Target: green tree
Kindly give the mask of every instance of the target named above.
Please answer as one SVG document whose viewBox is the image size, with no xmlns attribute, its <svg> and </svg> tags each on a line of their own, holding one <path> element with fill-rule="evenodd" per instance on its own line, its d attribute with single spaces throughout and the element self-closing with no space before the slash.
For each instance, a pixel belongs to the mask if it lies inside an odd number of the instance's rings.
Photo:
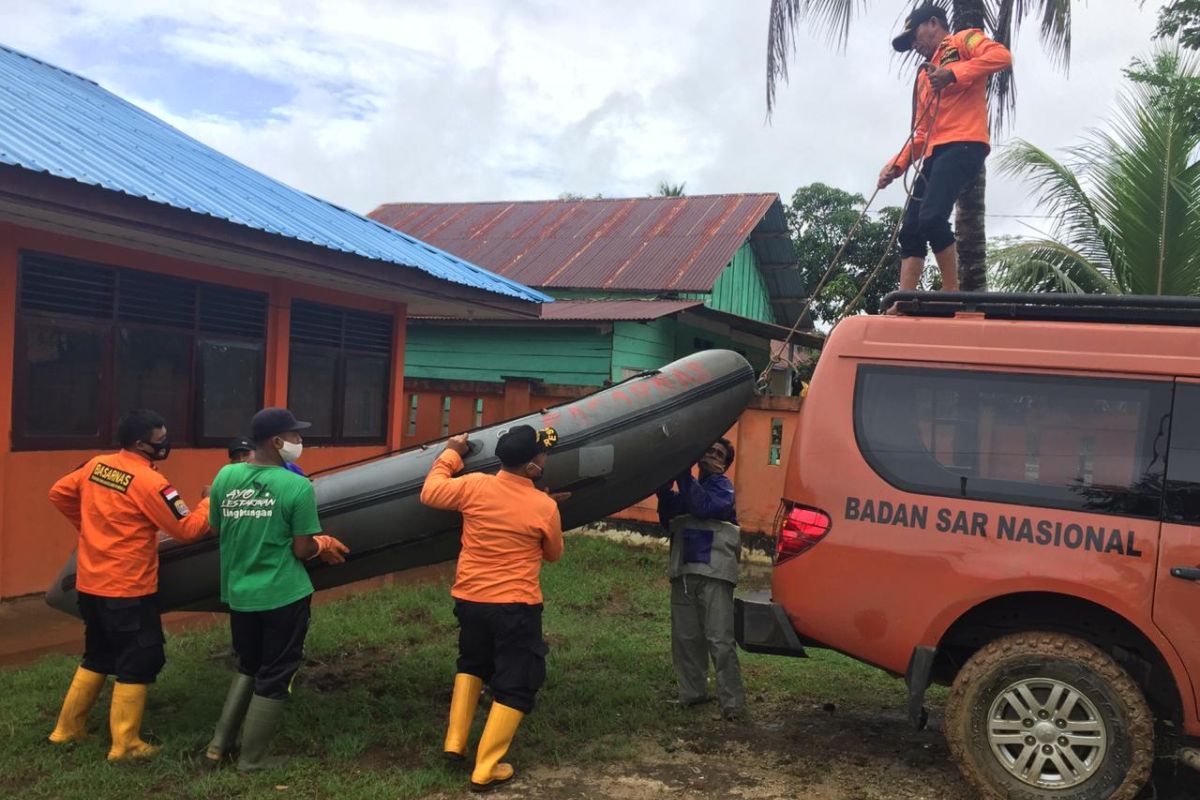
<svg viewBox="0 0 1200 800">
<path fill-rule="evenodd" d="M 1018 141 L 1002 155 L 1001 170 L 1027 179 L 1055 225 L 1052 237 L 1015 244 L 994 255 L 993 272 L 1000 287 L 1015 291 L 1058 291 L 1168 295 L 1200 295 L 1200 132 L 1188 104 L 1188 94 L 1171 88 L 1190 85 L 1200 76 L 1196 59 L 1171 48 L 1154 53 L 1149 69 L 1161 82 L 1131 81 L 1106 132 L 1097 131 L 1081 144 L 1070 148 L 1063 163 L 1026 141 Z"/>
<path fill-rule="evenodd" d="M 665 180 L 659 182 L 656 188 L 656 196 L 673 197 L 680 197 L 685 196 L 685 192 L 686 182 L 678 184 L 672 184 Z"/>
<path fill-rule="evenodd" d="M 1200 48 L 1200 0 L 1170 0 L 1160 9 L 1156 37 L 1178 37 L 1179 42 L 1183 47 L 1195 50 Z"/>
<path fill-rule="evenodd" d="M 1010 47 L 1022 21 L 1031 14 L 1039 15 L 1043 46 L 1054 61 L 1064 68 L 1069 61 L 1071 41 L 1071 0 L 950 0 L 952 29 L 982 28 L 995 40 Z M 870 8 L 871 0 L 772 0 L 769 15 L 766 86 L 768 114 L 773 110 L 777 81 L 788 79 L 788 62 L 795 54 L 795 33 L 801 22 L 812 22 L 828 31 L 839 45 L 844 45 L 850 34 L 856 16 Z M 955 224 L 958 246 L 960 284 L 964 290 L 980 290 L 986 287 L 985 169 L 958 199 Z M 1014 110 L 1015 94 L 1011 70 L 994 75 L 989 84 L 995 128 L 1001 127 Z M 905 12 L 917 2 L 894 2 L 889 5 Z"/>
<path fill-rule="evenodd" d="M 812 296 L 833 257 L 854 225 L 865 202 L 864 197 L 819 182 L 796 189 L 785 211 L 806 296 Z M 887 251 L 900 209 L 888 206 L 864 220 L 830 279 L 813 301 L 808 314 L 823 326 L 828 326 L 840 318 Z M 899 255 L 893 247 L 883 267 L 853 311 L 877 311 L 883 296 L 897 289 L 899 284 Z"/>
</svg>

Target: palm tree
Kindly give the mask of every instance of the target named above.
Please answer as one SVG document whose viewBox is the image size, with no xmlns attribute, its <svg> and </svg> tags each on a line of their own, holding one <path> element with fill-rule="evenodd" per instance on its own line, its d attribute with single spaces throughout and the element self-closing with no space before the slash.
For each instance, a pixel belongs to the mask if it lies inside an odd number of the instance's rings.
<svg viewBox="0 0 1200 800">
<path fill-rule="evenodd" d="M 1071 41 L 1071 0 L 950 0 L 951 26 L 956 31 L 974 27 L 985 29 L 994 40 L 1010 47 L 1022 21 L 1036 11 L 1039 16 L 1043 45 L 1054 61 L 1064 69 L 1069 61 Z M 873 0 L 772 0 L 767 45 L 767 107 L 769 116 L 774 106 L 777 80 L 788 80 L 788 62 L 795 52 L 795 32 L 800 23 L 807 20 L 827 29 L 840 47 L 848 40 L 856 14 L 866 11 Z M 960 282 L 963 290 L 982 290 L 986 283 L 985 168 L 959 199 L 956 212 Z M 993 129 L 999 130 L 1014 110 L 1015 90 L 1011 71 L 994 75 L 989 84 L 992 106 Z M 907 1 L 893 5 L 901 7 L 901 19 L 910 7 L 921 3 Z"/>
<path fill-rule="evenodd" d="M 670 197 L 681 197 L 685 195 L 686 182 L 678 184 L 672 184 L 664 180 L 658 183 L 656 190 L 657 196 Z"/>
<path fill-rule="evenodd" d="M 1018 141 L 1004 151 L 1000 169 L 1006 173 L 1028 179 L 1042 206 L 1056 222 L 1053 237 L 1017 243 L 994 254 L 992 269 L 998 287 L 1013 291 L 1058 291 L 1171 295 L 1199 295 L 1200 289 L 1200 128 L 1193 119 L 1194 95 L 1200 75 L 1197 59 L 1169 49 L 1156 52 L 1152 59 L 1154 81 L 1137 80 L 1122 98 L 1109 133 L 1097 131 L 1069 151 L 1064 164 L 1028 142 Z"/>
</svg>

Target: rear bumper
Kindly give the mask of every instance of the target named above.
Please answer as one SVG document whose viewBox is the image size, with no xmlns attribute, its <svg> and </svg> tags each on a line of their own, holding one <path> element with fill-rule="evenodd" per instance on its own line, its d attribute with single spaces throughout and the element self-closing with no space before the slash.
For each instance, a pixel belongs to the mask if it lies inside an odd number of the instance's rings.
<svg viewBox="0 0 1200 800">
<path fill-rule="evenodd" d="M 746 594 L 735 598 L 735 638 L 740 647 L 748 652 L 799 657 L 808 657 L 795 630 L 782 607 L 771 601 L 769 592 L 763 591 Z"/>
</svg>

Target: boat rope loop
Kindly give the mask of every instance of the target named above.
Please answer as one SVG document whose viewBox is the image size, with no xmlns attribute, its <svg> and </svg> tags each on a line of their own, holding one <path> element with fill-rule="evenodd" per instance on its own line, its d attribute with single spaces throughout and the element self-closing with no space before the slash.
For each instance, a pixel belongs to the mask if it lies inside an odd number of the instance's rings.
<svg viewBox="0 0 1200 800">
<path fill-rule="evenodd" d="M 778 365 L 789 366 L 789 361 L 783 356 L 813 303 L 823 290 L 866 217 L 881 188 L 877 185 L 833 257 L 822 277 L 810 294 L 786 337 L 772 355 L 756 381 L 755 387 L 757 394 L 764 395 L 769 387 L 771 371 Z M 858 293 L 840 312 L 835 322 L 849 315 L 857 306 L 885 264 L 895 244 L 909 205 L 913 201 L 919 175 L 925 162 L 928 148 L 923 146 L 921 153 L 910 162 L 902 177 L 906 195 L 904 203 L 884 252 Z M 930 96 L 918 117 L 914 104 L 914 120 L 905 143 L 898 152 L 902 153 L 912 145 L 918 130 L 928 117 L 929 124 L 927 129 L 926 142 L 930 141 L 940 106 L 941 92 L 937 91 Z"/>
</svg>

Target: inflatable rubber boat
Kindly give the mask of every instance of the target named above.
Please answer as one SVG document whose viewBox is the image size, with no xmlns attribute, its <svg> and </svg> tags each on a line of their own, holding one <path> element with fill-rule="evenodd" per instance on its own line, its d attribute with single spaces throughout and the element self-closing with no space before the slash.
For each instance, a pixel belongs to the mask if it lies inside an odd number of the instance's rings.
<svg viewBox="0 0 1200 800">
<path fill-rule="evenodd" d="M 464 472 L 497 471 L 500 465 L 493 451 L 498 437 L 515 424 L 555 428 L 559 440 L 548 456 L 542 483 L 552 492 L 572 492 L 559 506 L 564 530 L 597 521 L 639 501 L 698 460 L 706 448 L 734 424 L 753 395 L 754 373 L 743 357 L 731 351 L 709 349 L 570 402 L 470 432 Z M 321 590 L 392 572 L 456 559 L 459 548 L 460 514 L 429 509 L 418 500 L 425 477 L 445 440 L 339 467 L 313 478 L 323 529 L 349 545 L 351 552 L 345 564 L 333 566 L 314 561 L 307 564 L 315 588 Z M 161 610 L 225 610 L 219 600 L 219 551 L 216 537 L 188 543 L 166 540 L 160 545 L 159 598 Z M 46 594 L 48 604 L 78 617 L 74 554 Z"/>
</svg>

